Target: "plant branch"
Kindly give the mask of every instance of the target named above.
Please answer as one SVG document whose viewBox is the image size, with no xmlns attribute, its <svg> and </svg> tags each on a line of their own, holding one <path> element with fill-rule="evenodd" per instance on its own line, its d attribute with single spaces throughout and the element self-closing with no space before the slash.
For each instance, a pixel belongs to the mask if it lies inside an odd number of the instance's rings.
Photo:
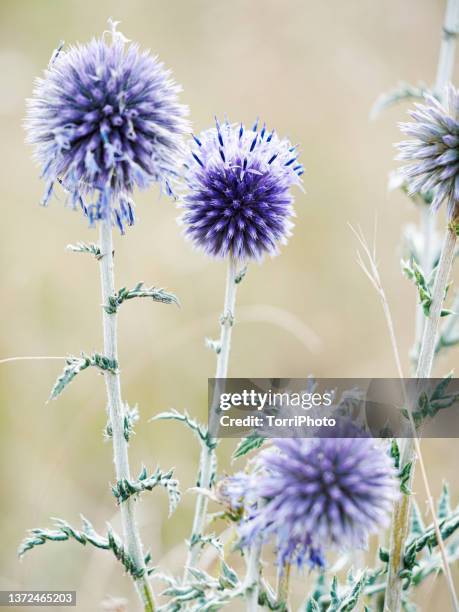
<svg viewBox="0 0 459 612">
<path fill-rule="evenodd" d="M 221 329 L 215 379 L 223 379 L 227 378 L 232 331 L 234 320 L 237 280 L 236 262 L 231 256 L 228 262 L 224 308 L 220 321 Z M 208 499 L 207 494 L 199 493 L 197 497 L 195 511 L 187 561 L 185 567 L 184 580 L 190 579 L 190 570 L 196 566 L 201 548 L 200 543 L 205 527 L 207 513 Z M 215 470 L 216 455 L 215 450 L 216 442 L 213 438 L 209 438 L 212 444 L 202 444 L 199 473 L 198 486 L 206 491 L 211 488 Z M 217 415 L 213 404 L 209 417 L 209 431 L 213 431 L 212 425 Z"/>
<path fill-rule="evenodd" d="M 395 606 L 400 606 L 402 593 L 398 591 L 399 583 L 402 584 L 399 573 L 403 569 L 404 547 L 409 530 L 410 495 L 403 494 L 400 500 L 395 503 L 393 515 L 390 546 L 391 550 L 386 594 L 385 611 L 390 612 L 398 610 Z M 426 493 L 429 509 L 432 515 L 433 523 L 439 546 L 445 574 L 447 578 L 453 601 L 456 597 L 446 553 L 441 536 L 434 502 L 415 424 L 404 384 L 402 384 L 403 393 L 411 430 L 411 437 L 405 439 L 400 460 L 400 466 L 401 470 L 412 461 L 415 453 L 419 461 L 421 474 Z M 403 381 L 404 377 L 391 312 L 379 274 L 376 262 L 376 248 L 370 249 L 361 231 L 357 232 L 351 225 L 351 228 L 363 249 L 368 261 L 367 266 L 358 252 L 358 262 L 377 291 L 382 303 L 390 335 L 393 352 L 399 378 Z M 405 485 L 409 490 L 412 480 L 413 468 Z M 398 599 L 392 599 L 396 593 Z M 391 603 L 386 603 L 388 598 Z"/>
<path fill-rule="evenodd" d="M 113 448 L 116 478 L 118 482 L 131 481 L 128 454 L 128 444 L 125 437 L 125 409 L 122 401 L 120 376 L 118 371 L 104 372 L 108 402 L 108 408 Z M 110 296 L 115 295 L 112 228 L 109 221 L 103 220 L 100 223 L 100 244 L 101 258 L 99 259 L 102 295 L 102 303 L 107 304 Z M 129 555 L 140 570 L 145 570 L 145 562 L 140 538 L 135 519 L 134 502 L 132 497 L 121 504 L 120 508 L 123 533 L 123 542 Z M 117 330 L 117 313 L 108 313 L 104 308 L 103 311 L 104 354 L 108 359 L 118 362 Z M 145 574 L 134 581 L 144 607 L 145 612 L 152 612 L 155 608 L 152 590 L 148 578 Z"/>
</svg>

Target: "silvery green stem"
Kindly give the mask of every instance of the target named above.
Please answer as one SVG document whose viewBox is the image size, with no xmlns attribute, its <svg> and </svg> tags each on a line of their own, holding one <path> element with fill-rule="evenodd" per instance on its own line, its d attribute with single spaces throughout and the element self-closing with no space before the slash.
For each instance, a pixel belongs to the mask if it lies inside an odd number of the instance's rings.
<svg viewBox="0 0 459 612">
<path fill-rule="evenodd" d="M 128 453 L 128 444 L 124 435 L 124 407 L 122 402 L 120 377 L 119 373 L 112 373 L 104 371 L 108 403 L 108 415 L 112 432 L 113 451 L 116 477 L 117 481 L 131 480 Z M 139 569 L 145 570 L 144 577 L 135 580 L 137 590 L 141 599 L 145 612 L 153 612 L 155 608 L 152 590 L 147 576 L 141 542 L 135 519 L 134 498 L 130 498 L 120 504 L 124 546 Z M 109 304 L 109 298 L 115 294 L 112 228 L 110 221 L 100 221 L 100 248 L 102 255 L 99 261 L 100 267 L 102 298 L 102 304 Z M 104 355 L 118 363 L 117 330 L 117 313 L 108 314 L 103 308 Z"/>
<path fill-rule="evenodd" d="M 436 273 L 429 315 L 425 323 L 423 336 L 416 374 L 417 378 L 426 378 L 430 377 L 435 353 L 437 334 L 447 286 L 451 270 L 457 238 L 455 222 L 453 221 L 449 225 L 446 231 L 440 259 Z"/>
<path fill-rule="evenodd" d="M 260 563 L 262 547 L 262 540 L 258 539 L 250 548 L 248 554 L 247 570 L 245 579 L 246 597 L 246 608 L 247 612 L 256 612 L 258 609 L 259 583 L 260 577 Z"/>
<path fill-rule="evenodd" d="M 398 573 L 402 570 L 404 548 L 409 534 L 409 524 L 411 503 L 410 496 L 402 495 L 399 501 L 395 504 L 392 521 L 390 539 L 390 557 L 384 606 L 385 612 L 397 612 L 401 609 L 403 583 Z M 459 0 L 447 0 L 439 58 L 434 89 L 434 93 L 441 98 L 444 94 L 445 89 L 452 76 L 455 59 L 455 53 L 457 30 L 459 23 Z M 433 316 L 432 303 L 429 319 L 425 323 L 421 305 L 417 305 L 417 316 L 415 350 L 420 350 L 416 373 L 418 377 L 429 377 L 435 352 L 435 339 L 444 296 L 445 284 L 442 295 L 437 295 L 435 299 L 440 302 L 440 308 L 436 322 Z M 432 271 L 433 265 L 432 245 L 435 232 L 435 219 L 428 208 L 425 205 L 422 214 L 422 228 L 424 252 L 422 264 L 427 275 Z M 412 437 L 400 441 L 400 467 L 403 468 L 408 463 L 412 463 L 409 481 L 407 485 L 410 489 L 414 478 L 415 454 L 415 441 Z M 424 344 L 424 338 L 429 345 L 433 334 L 433 353 Z M 449 586 L 454 601 L 455 597 L 454 587 Z M 444 258 L 445 243 L 440 259 Z M 447 260 L 442 265 L 447 267 Z M 448 270 L 449 275 L 450 264 Z"/>
<path fill-rule="evenodd" d="M 288 602 L 290 583 L 290 579 L 291 567 L 290 563 L 285 563 L 284 566 L 279 568 L 278 577 L 277 594 L 277 598 L 278 604 L 282 604 L 288 607 Z"/>
<path fill-rule="evenodd" d="M 230 257 L 228 263 L 224 308 L 221 320 L 221 329 L 215 378 L 222 379 L 227 377 L 232 331 L 234 320 L 236 293 L 236 260 Z M 188 557 L 185 568 L 184 581 L 190 577 L 189 569 L 195 567 L 198 560 L 201 545 L 200 541 L 204 531 L 207 513 L 208 499 L 205 494 L 198 494 L 196 504 L 191 537 L 189 545 Z M 216 455 L 215 450 L 203 445 L 200 458 L 199 475 L 199 486 L 204 489 L 210 489 L 214 475 Z M 217 415 L 214 404 L 209 417 L 209 429 L 212 420 Z"/>
</svg>

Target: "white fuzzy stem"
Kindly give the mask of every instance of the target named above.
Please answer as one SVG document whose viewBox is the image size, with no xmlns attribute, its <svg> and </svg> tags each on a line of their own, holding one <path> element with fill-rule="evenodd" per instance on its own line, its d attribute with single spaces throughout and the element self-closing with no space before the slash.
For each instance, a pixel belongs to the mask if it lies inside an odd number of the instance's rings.
<svg viewBox="0 0 459 612">
<path fill-rule="evenodd" d="M 260 573 L 260 565 L 262 546 L 262 540 L 258 539 L 250 548 L 248 554 L 247 568 L 245 580 L 246 596 L 246 608 L 247 612 L 257 612 L 258 608 L 259 587 Z"/>
<path fill-rule="evenodd" d="M 112 373 L 107 370 L 104 374 L 108 403 L 108 414 L 111 427 L 115 470 L 117 481 L 130 480 L 130 473 L 128 453 L 128 444 L 124 436 L 124 415 L 125 411 L 122 400 L 120 377 L 119 373 Z M 109 297 L 115 294 L 112 228 L 110 221 L 100 221 L 100 247 L 102 256 L 100 260 L 100 269 L 102 296 L 102 304 L 108 304 Z M 141 542 L 135 519 L 134 500 L 131 496 L 127 501 L 122 501 L 120 505 L 124 546 L 138 568 L 145 570 L 145 565 Z M 117 313 L 108 314 L 103 308 L 104 355 L 110 359 L 118 361 L 117 332 Z M 136 588 L 139 594 L 145 612 L 153 612 L 155 608 L 152 590 L 146 572 L 143 577 L 135 580 Z"/>
<path fill-rule="evenodd" d="M 223 379 L 227 377 L 235 308 L 236 294 L 236 271 L 237 265 L 236 261 L 230 256 L 227 273 L 224 308 L 221 320 L 221 329 L 215 379 Z M 196 566 L 201 548 L 200 539 L 204 532 L 207 514 L 208 499 L 205 494 L 198 494 L 196 504 L 191 537 L 184 576 L 185 582 L 190 576 L 190 569 Z M 216 456 L 215 450 L 203 445 L 200 458 L 199 475 L 199 486 L 204 489 L 210 489 L 214 472 Z M 211 422 L 217 416 L 214 405 L 209 418 L 209 428 L 212 429 Z"/>
<path fill-rule="evenodd" d="M 403 583 L 399 576 L 402 566 L 404 549 L 409 531 L 409 522 L 411 505 L 409 496 L 403 495 L 395 505 L 392 522 L 390 541 L 390 559 L 384 608 L 385 612 L 400 612 L 402 601 L 402 591 Z M 443 29 L 443 33 L 434 90 L 437 96 L 443 97 L 446 86 L 451 79 L 454 65 L 457 30 L 459 23 L 459 0 L 447 0 Z M 439 321 L 439 316 L 436 322 L 433 316 L 432 303 L 429 320 L 425 323 L 421 305 L 417 305 L 417 317 L 415 351 L 420 350 L 417 367 L 417 376 L 424 377 L 430 377 L 435 351 L 435 339 Z M 423 211 L 423 244 L 426 249 L 423 255 L 423 265 L 425 274 L 429 274 L 432 269 L 432 245 L 435 232 L 435 221 L 429 212 Z M 410 438 L 401 441 L 401 448 L 400 467 L 412 462 L 410 478 L 406 486 L 411 487 L 414 475 L 416 439 Z M 453 609 L 457 610 L 457 600 L 448 565 L 446 561 L 445 571 L 453 603 Z M 440 312 L 444 297 L 444 291 L 440 298 Z M 430 347 L 424 346 L 424 339 L 428 343 Z M 430 345 L 433 334 L 433 349 Z"/>
<path fill-rule="evenodd" d="M 429 314 L 425 324 L 423 336 L 416 374 L 417 378 L 428 378 L 431 374 L 436 344 L 437 335 L 446 289 L 450 275 L 457 237 L 455 229 L 451 223 L 446 232 L 440 259 L 435 276 L 435 280 Z"/>
</svg>

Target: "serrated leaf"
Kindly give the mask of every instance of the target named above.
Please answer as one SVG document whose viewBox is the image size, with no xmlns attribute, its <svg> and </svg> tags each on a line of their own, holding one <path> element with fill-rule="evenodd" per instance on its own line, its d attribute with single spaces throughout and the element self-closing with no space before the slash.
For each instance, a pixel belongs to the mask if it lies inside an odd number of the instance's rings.
<svg viewBox="0 0 459 612">
<path fill-rule="evenodd" d="M 355 609 L 357 605 L 364 586 L 366 580 L 366 576 L 365 571 L 358 580 L 356 580 L 349 594 L 344 597 L 341 601 L 337 612 L 350 612 Z"/>
<path fill-rule="evenodd" d="M 446 519 L 451 513 L 451 506 L 450 499 L 449 486 L 447 482 L 444 481 L 441 494 L 438 503 L 438 509 L 437 513 L 439 521 Z"/>
<path fill-rule="evenodd" d="M 232 456 L 233 460 L 244 456 L 251 452 L 260 448 L 261 448 L 265 441 L 267 439 L 256 432 L 252 432 L 249 436 L 240 440 L 237 447 Z"/>
<path fill-rule="evenodd" d="M 149 298 L 156 302 L 167 304 L 174 304 L 180 307 L 180 303 L 177 297 L 173 294 L 168 292 L 161 288 L 152 286 L 150 287 L 145 287 L 143 282 L 138 282 L 133 289 L 121 288 L 116 294 L 109 297 L 108 304 L 103 305 L 105 310 L 108 314 L 114 314 L 123 302 L 136 298 Z"/>
<path fill-rule="evenodd" d="M 400 452 L 399 447 L 397 442 L 394 438 L 391 443 L 390 451 L 390 455 L 394 461 L 394 467 L 398 469 L 400 465 Z"/>
<path fill-rule="evenodd" d="M 95 244 L 91 243 L 78 242 L 74 245 L 71 244 L 67 245 L 67 249 L 74 252 L 91 254 L 99 261 L 103 256 L 99 246 Z"/>
<path fill-rule="evenodd" d="M 70 356 L 66 359 L 66 364 L 62 373 L 58 378 L 52 389 L 49 400 L 56 399 L 77 375 L 80 372 L 90 367 L 96 367 L 103 371 L 107 371 L 113 374 L 117 372 L 118 365 L 117 362 L 97 353 L 90 355 L 82 353 L 80 357 Z"/>
<path fill-rule="evenodd" d="M 305 612 L 321 612 L 321 608 L 317 602 L 314 598 L 309 598 L 306 603 L 305 610 Z"/>
<path fill-rule="evenodd" d="M 188 426 L 198 438 L 200 442 L 206 446 L 209 450 L 213 450 L 217 444 L 215 440 L 210 435 L 206 427 L 193 420 L 187 412 L 181 413 L 173 408 L 172 410 L 163 412 L 156 415 L 150 419 L 151 421 L 162 420 L 176 420 Z"/>
<path fill-rule="evenodd" d="M 232 588 L 236 588 L 239 584 L 239 579 L 237 573 L 229 566 L 223 561 L 221 563 L 221 577 L 225 580 L 223 581 Z"/>
<path fill-rule="evenodd" d="M 420 535 L 425 531 L 425 527 L 419 507 L 416 501 L 413 498 L 412 502 L 411 517 L 410 536 L 414 537 L 418 537 Z"/>
</svg>

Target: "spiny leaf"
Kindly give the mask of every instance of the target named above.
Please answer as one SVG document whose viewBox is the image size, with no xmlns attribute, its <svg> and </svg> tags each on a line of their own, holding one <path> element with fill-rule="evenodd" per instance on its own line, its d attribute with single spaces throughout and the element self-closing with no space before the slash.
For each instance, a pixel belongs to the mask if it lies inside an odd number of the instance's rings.
<svg viewBox="0 0 459 612">
<path fill-rule="evenodd" d="M 102 371 L 107 371 L 114 374 L 118 371 L 118 363 L 115 361 L 97 353 L 90 355 L 82 353 L 80 357 L 70 356 L 66 359 L 66 365 L 62 373 L 57 380 L 50 394 L 50 400 L 57 398 L 73 379 L 79 373 L 89 367 L 96 367 Z"/>
<path fill-rule="evenodd" d="M 403 494 L 407 495 L 411 495 L 411 491 L 408 485 L 411 477 L 412 466 L 412 462 L 408 462 L 400 471 L 399 473 L 400 485 L 400 489 Z"/>
<path fill-rule="evenodd" d="M 124 502 L 133 495 L 138 495 L 144 491 L 152 491 L 155 487 L 160 486 L 166 488 L 169 498 L 169 516 L 174 512 L 180 500 L 181 494 L 179 488 L 179 484 L 177 480 L 173 478 L 173 469 L 163 473 L 158 467 L 152 475 L 148 477 L 147 472 L 145 467 L 143 467 L 136 481 L 131 481 L 124 479 L 117 482 L 112 488 L 113 493 L 119 503 Z"/>
<path fill-rule="evenodd" d="M 341 601 L 337 612 L 350 612 L 355 609 L 359 600 L 361 594 L 366 581 L 366 575 L 364 571 L 360 578 L 355 581 L 349 594 L 344 597 Z"/>
<path fill-rule="evenodd" d="M 210 338 L 205 338 L 205 346 L 216 353 L 217 355 L 220 354 L 221 350 L 221 345 L 219 340 L 214 340 Z"/>
<path fill-rule="evenodd" d="M 131 409 L 127 403 L 124 403 L 124 416 L 123 421 L 124 437 L 127 443 L 129 441 L 131 436 L 134 432 L 134 427 L 135 423 L 139 420 L 139 413 L 137 405 Z M 104 431 L 104 436 L 108 439 L 112 437 L 112 430 L 111 423 L 108 421 Z"/>
<path fill-rule="evenodd" d="M 232 456 L 232 460 L 242 457 L 255 450 L 260 448 L 265 442 L 266 438 L 261 436 L 255 431 L 248 436 L 240 440 L 237 447 Z"/>
<path fill-rule="evenodd" d="M 234 280 L 235 284 L 240 284 L 246 275 L 248 268 L 248 266 L 246 265 L 237 273 Z"/>
<path fill-rule="evenodd" d="M 163 412 L 151 418 L 152 421 L 161 420 L 176 420 L 181 422 L 188 426 L 196 435 L 201 443 L 205 445 L 209 450 L 213 450 L 217 445 L 216 441 L 209 433 L 206 427 L 198 423 L 193 419 L 190 416 L 187 412 L 181 413 L 173 408 L 172 410 Z"/>
<path fill-rule="evenodd" d="M 394 461 L 394 465 L 397 470 L 400 466 L 400 452 L 397 441 L 393 439 L 391 444 L 390 451 L 390 455 L 393 459 Z"/>
<path fill-rule="evenodd" d="M 71 244 L 67 245 L 67 249 L 74 252 L 83 253 L 87 253 L 93 255 L 99 261 L 103 256 L 103 255 L 98 245 L 91 243 L 88 244 L 83 242 L 79 242 L 74 245 Z"/>
<path fill-rule="evenodd" d="M 438 519 L 441 520 L 446 519 L 451 513 L 450 495 L 449 490 L 449 486 L 447 482 L 443 482 L 442 492 L 438 504 Z"/>
<path fill-rule="evenodd" d="M 125 301 L 136 298 L 149 298 L 157 302 L 165 304 L 173 304 L 180 305 L 178 298 L 174 294 L 167 292 L 162 288 L 150 287 L 149 288 L 144 286 L 143 282 L 139 282 L 133 289 L 128 289 L 124 287 L 115 294 L 108 298 L 108 304 L 103 305 L 105 310 L 108 314 L 115 314 L 121 304 Z"/>
<path fill-rule="evenodd" d="M 64 541 L 73 539 L 83 545 L 90 544 L 98 549 L 111 550 L 115 556 L 122 564 L 125 568 L 127 572 L 137 579 L 142 577 L 145 573 L 145 568 L 139 568 L 124 548 L 118 536 L 109 528 L 106 537 L 99 535 L 88 520 L 82 517 L 83 525 L 83 531 L 77 530 L 65 521 L 60 519 L 54 519 L 55 529 L 50 530 L 37 528 L 30 531 L 30 535 L 23 541 L 18 550 L 18 555 L 21 556 L 35 547 L 44 544 L 48 541 Z"/>
<path fill-rule="evenodd" d="M 410 533 L 410 537 L 417 537 L 421 535 L 425 531 L 425 527 L 418 504 L 413 498 L 412 502 L 411 519 Z"/>
<path fill-rule="evenodd" d="M 226 586 L 230 586 L 232 588 L 236 588 L 239 584 L 239 579 L 235 571 L 223 561 L 221 563 L 221 580 Z"/>
</svg>

